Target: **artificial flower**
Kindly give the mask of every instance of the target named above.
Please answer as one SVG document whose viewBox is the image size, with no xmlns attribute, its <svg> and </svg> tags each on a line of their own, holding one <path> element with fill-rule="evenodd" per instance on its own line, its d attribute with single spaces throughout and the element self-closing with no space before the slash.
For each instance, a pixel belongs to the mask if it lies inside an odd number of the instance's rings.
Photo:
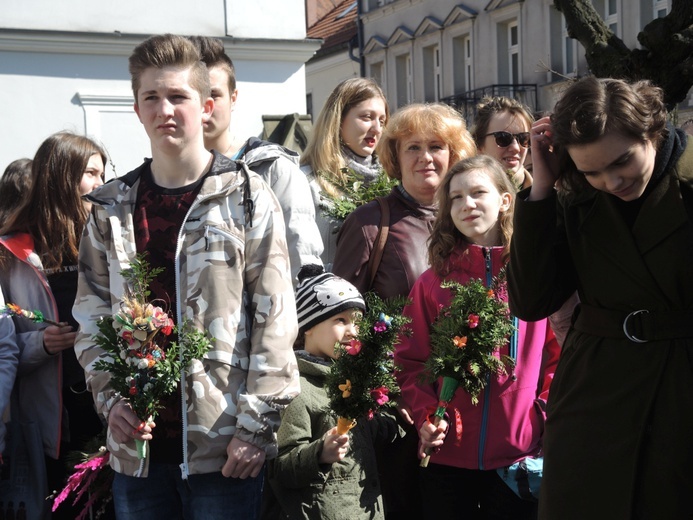
<svg viewBox="0 0 693 520">
<path fill-rule="evenodd" d="M 389 401 L 388 392 L 389 394 L 389 390 L 386 386 L 381 386 L 370 391 L 371 395 L 378 405 L 382 406 Z"/>
<path fill-rule="evenodd" d="M 456 347 L 461 348 L 465 347 L 467 343 L 467 336 L 459 337 L 461 336 L 456 336 L 453 338 L 453 342 Z"/>
<path fill-rule="evenodd" d="M 346 399 L 350 397 L 351 393 L 352 385 L 351 387 L 351 382 L 348 378 L 345 383 L 338 386 L 339 390 L 342 391 L 342 397 Z"/>
<path fill-rule="evenodd" d="M 352 339 L 345 345 L 344 349 L 346 353 L 350 355 L 355 356 L 361 351 L 362 347 L 361 342 L 357 339 Z"/>
</svg>

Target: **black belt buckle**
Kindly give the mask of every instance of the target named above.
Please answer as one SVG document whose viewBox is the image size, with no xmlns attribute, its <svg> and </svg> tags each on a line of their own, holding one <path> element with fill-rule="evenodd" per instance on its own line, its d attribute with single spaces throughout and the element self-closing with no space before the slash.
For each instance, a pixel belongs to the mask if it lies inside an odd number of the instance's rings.
<svg viewBox="0 0 693 520">
<path fill-rule="evenodd" d="M 630 333 L 628 329 L 628 323 L 630 318 L 634 318 L 641 314 L 649 314 L 648 310 L 643 309 L 634 311 L 627 315 L 623 322 L 623 331 L 626 337 L 631 341 L 637 343 L 646 343 L 649 341 L 642 339 L 638 338 L 633 334 Z"/>
</svg>

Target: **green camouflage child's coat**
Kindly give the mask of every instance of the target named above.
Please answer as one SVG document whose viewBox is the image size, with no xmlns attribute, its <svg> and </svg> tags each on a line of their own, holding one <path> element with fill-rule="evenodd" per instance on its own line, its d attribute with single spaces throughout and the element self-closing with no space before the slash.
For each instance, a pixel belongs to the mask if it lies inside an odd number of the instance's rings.
<svg viewBox="0 0 693 520">
<path fill-rule="evenodd" d="M 194 474 L 220 471 L 226 459 L 226 447 L 233 436 L 264 449 L 269 459 L 277 455 L 276 432 L 279 425 L 279 411 L 299 392 L 298 373 L 292 346 L 297 333 L 297 322 L 282 214 L 276 199 L 266 184 L 242 164 L 215 153 L 212 172 L 205 180 L 182 226 L 176 246 L 178 321 L 189 319 L 215 339 L 212 349 L 185 374 L 183 405 L 187 419 L 183 433 L 184 471 Z M 87 381 L 94 395 L 98 411 L 106 416 L 118 397 L 109 385 L 109 374 L 93 370 L 94 363 L 107 355 L 92 341 L 99 317 L 115 313 L 119 308 L 125 285 L 120 273 L 136 255 L 133 218 L 140 175 L 148 166 L 146 162 L 139 168 L 91 193 L 89 198 L 94 208 L 80 245 L 78 294 L 73 313 L 80 325 L 75 351 L 87 374 Z M 141 472 L 134 441 L 124 445 L 116 443 L 109 434 L 108 445 L 113 469 L 124 474 L 146 476 L 147 466 Z M 244 205 L 244 192 L 253 201 L 253 213 L 247 213 Z"/>
</svg>

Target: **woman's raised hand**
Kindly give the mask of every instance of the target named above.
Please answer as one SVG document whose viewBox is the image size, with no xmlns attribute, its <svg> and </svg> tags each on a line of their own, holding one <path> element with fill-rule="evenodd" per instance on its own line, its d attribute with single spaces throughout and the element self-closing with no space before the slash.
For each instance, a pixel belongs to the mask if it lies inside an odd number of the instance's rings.
<svg viewBox="0 0 693 520">
<path fill-rule="evenodd" d="M 530 132 L 532 156 L 532 168 L 533 182 L 528 200 L 540 200 L 549 196 L 553 191 L 556 182 L 560 176 L 558 158 L 553 149 L 553 141 L 552 128 L 549 115 L 538 120 L 533 124 Z"/>
</svg>

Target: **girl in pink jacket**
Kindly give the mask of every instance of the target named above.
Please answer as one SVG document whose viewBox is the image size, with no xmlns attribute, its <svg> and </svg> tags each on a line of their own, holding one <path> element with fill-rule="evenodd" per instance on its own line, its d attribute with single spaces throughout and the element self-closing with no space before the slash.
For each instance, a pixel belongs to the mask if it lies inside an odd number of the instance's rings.
<svg viewBox="0 0 693 520">
<path fill-rule="evenodd" d="M 487 286 L 506 263 L 511 236 L 515 189 L 499 163 L 488 156 L 479 155 L 459 162 L 451 169 L 437 191 L 439 211 L 428 247 L 431 268 L 422 274 L 413 287 L 404 314 L 411 318 L 412 335 L 402 337 L 395 354 L 398 381 L 401 387 L 404 404 L 410 411 L 419 432 L 419 457 L 424 458 L 426 449 L 433 450 L 429 465 L 420 471 L 420 487 L 426 501 L 431 504 L 426 513 L 428 518 L 536 518 L 536 490 L 522 480 L 523 471 L 508 472 L 507 467 L 528 460 L 531 464 L 540 454 L 547 396 L 560 350 L 546 319 L 535 322 L 515 321 L 516 331 L 498 354 L 515 358 L 515 367 L 505 375 L 491 377 L 475 405 L 467 392 L 459 388 L 448 405 L 446 418 L 435 427 L 430 418 L 438 404 L 440 380 L 432 384 L 422 383 L 421 376 L 425 362 L 431 353 L 429 329 L 442 307 L 449 305 L 451 298 L 450 289 L 440 287 L 443 279 L 465 284 L 472 279 L 481 279 Z M 521 481 L 510 483 L 518 475 Z"/>
</svg>

